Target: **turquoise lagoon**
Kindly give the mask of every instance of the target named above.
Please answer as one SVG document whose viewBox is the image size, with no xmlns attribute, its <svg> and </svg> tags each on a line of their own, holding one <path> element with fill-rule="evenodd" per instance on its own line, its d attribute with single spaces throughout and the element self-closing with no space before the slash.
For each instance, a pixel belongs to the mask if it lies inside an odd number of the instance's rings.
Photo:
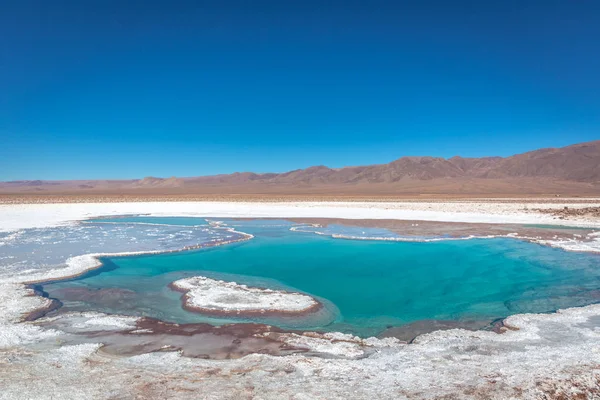
<svg viewBox="0 0 600 400">
<path fill-rule="evenodd" d="M 103 258 L 104 266 L 77 279 L 43 285 L 49 295 L 62 300 L 66 310 L 93 310 L 131 315 L 143 315 L 178 323 L 208 322 L 218 324 L 248 320 L 212 318 L 181 309 L 180 293 L 171 291 L 167 286 L 170 282 L 185 277 L 199 275 L 262 287 L 280 288 L 308 293 L 320 299 L 326 307 L 318 314 L 303 318 L 253 319 L 287 328 L 346 332 L 364 336 L 377 335 L 386 329 L 422 320 L 491 321 L 516 313 L 549 312 L 557 309 L 600 302 L 600 255 L 570 252 L 508 238 L 410 242 L 336 239 L 309 231 L 319 229 L 303 225 L 300 232 L 289 230 L 295 224 L 285 221 L 225 221 L 226 225 L 255 236 L 252 240 L 213 248 L 166 254 Z M 394 236 L 391 232 L 378 229 L 329 226 L 326 231 L 356 236 Z M 198 218 L 153 218 L 151 223 L 191 225 L 204 223 Z M 80 290 L 98 293 L 110 288 L 108 296 L 89 296 L 95 300 L 69 298 L 68 292 Z M 121 298 L 110 297 L 121 290 L 128 295 Z M 122 222 L 136 223 L 135 217 Z"/>
</svg>

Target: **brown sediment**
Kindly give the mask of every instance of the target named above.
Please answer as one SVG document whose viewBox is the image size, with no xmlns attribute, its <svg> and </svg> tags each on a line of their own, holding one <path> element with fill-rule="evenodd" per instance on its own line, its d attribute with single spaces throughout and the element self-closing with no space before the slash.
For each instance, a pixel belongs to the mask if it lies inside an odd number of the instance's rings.
<svg viewBox="0 0 600 400">
<path fill-rule="evenodd" d="M 600 217 L 600 207 L 592 207 L 574 208 L 570 208 L 566 206 L 559 209 L 534 209 L 534 211 L 546 214 L 550 214 L 559 218 L 560 219 L 564 219 L 568 217 L 577 216 L 583 216 Z"/>
<path fill-rule="evenodd" d="M 62 302 L 56 299 L 47 299 L 46 304 L 43 306 L 27 313 L 22 316 L 22 321 L 33 321 L 43 317 L 49 313 L 53 311 L 57 310 L 62 306 Z"/>
<path fill-rule="evenodd" d="M 162 191 L 125 193 L 121 190 L 109 192 L 86 193 L 65 191 L 41 193 L 37 192 L 25 193 L 14 193 L 6 192 L 0 193 L 0 204 L 41 204 L 64 203 L 109 203 L 132 202 L 200 202 L 204 201 L 241 202 L 395 202 L 466 202 L 529 203 L 559 204 L 567 201 L 571 203 L 587 203 L 598 200 L 600 189 L 586 187 L 584 191 L 572 191 L 559 196 L 550 192 L 530 192 L 521 190 L 515 191 L 467 193 L 463 190 L 451 191 L 447 190 L 435 191 L 406 190 L 380 191 L 371 185 L 358 192 L 320 189 L 305 193 L 277 191 L 280 186 L 272 187 L 271 193 L 241 192 L 224 193 L 222 189 L 218 189 L 218 193 L 182 193 Z"/>
<path fill-rule="evenodd" d="M 206 323 L 191 323 L 181 324 L 165 322 L 151 317 L 142 317 L 137 321 L 135 330 L 147 330 L 154 334 L 166 334 L 188 336 L 200 333 L 210 333 L 218 335 L 231 335 L 239 338 L 243 338 L 272 332 L 283 333 L 290 333 L 293 331 L 287 331 L 280 328 L 269 325 L 257 323 L 238 323 L 216 326 Z"/>
<path fill-rule="evenodd" d="M 101 351 L 120 356 L 142 354 L 151 352 L 174 351 L 179 351 L 186 357 L 209 359 L 230 359 L 258 353 L 279 356 L 307 352 L 307 348 L 290 345 L 279 339 L 281 334 L 292 333 L 269 325 L 253 323 L 244 323 L 215 326 L 205 323 L 178 324 L 165 322 L 154 318 L 144 317 L 137 320 L 136 327 L 116 334 L 104 334 L 103 332 L 89 333 L 84 335 L 94 340 L 101 339 L 105 344 Z"/>
<path fill-rule="evenodd" d="M 38 296 L 43 297 L 46 301 L 44 305 L 31 311 L 24 314 L 21 319 L 23 321 L 33 321 L 42 317 L 49 313 L 58 309 L 62 306 L 62 302 L 54 298 L 50 298 L 46 292 L 44 292 L 40 286 L 32 285 L 26 285 L 27 289 L 31 290 L 33 292 L 28 296 Z"/>
<path fill-rule="evenodd" d="M 275 310 L 217 310 L 189 305 L 189 293 L 190 289 L 183 289 L 176 286 L 174 281 L 167 286 L 172 290 L 183 293 L 181 298 L 182 304 L 182 308 L 187 311 L 199 313 L 212 316 L 229 317 L 235 316 L 240 317 L 257 317 L 255 316 L 267 317 L 304 316 L 318 311 L 323 308 L 323 304 L 312 296 L 301 293 L 278 290 L 279 292 L 289 294 L 299 294 L 310 297 L 314 302 L 314 304 L 302 310 L 297 311 Z"/>
<path fill-rule="evenodd" d="M 58 289 L 52 292 L 54 296 L 58 297 L 66 301 L 82 301 L 93 304 L 95 303 L 110 307 L 134 298 L 136 294 L 134 291 L 126 289 L 114 288 L 99 288 L 95 289 L 86 287 L 67 287 Z"/>
<path fill-rule="evenodd" d="M 302 353 L 319 356 L 319 351 L 311 350 L 310 345 L 292 344 L 288 340 L 290 334 L 336 342 L 349 342 L 364 346 L 362 340 L 329 338 L 323 333 L 312 331 L 289 330 L 259 323 L 235 323 L 216 326 L 206 323 L 189 323 L 183 324 L 171 323 L 149 317 L 142 317 L 136 321 L 135 326 L 118 331 L 90 331 L 77 333 L 69 339 L 64 339 L 69 343 L 78 344 L 84 342 L 103 343 L 102 351 L 115 356 L 127 356 L 166 351 L 178 351 L 185 357 L 212 359 L 229 359 L 242 357 L 249 354 L 266 354 L 278 356 Z M 519 329 L 504 324 L 502 319 L 484 327 L 482 321 L 465 322 L 428 320 L 414 323 L 413 328 L 423 322 L 427 327 L 411 337 L 400 337 L 407 344 L 413 343 L 414 338 L 423 334 L 439 330 L 450 329 L 488 330 L 498 334 Z M 390 331 L 379 336 L 399 338 L 399 334 L 392 334 L 393 327 Z M 53 321 L 41 323 L 47 327 L 53 327 Z M 408 325 L 407 332 L 413 329 Z M 406 327 L 396 327 L 401 330 Z"/>
</svg>

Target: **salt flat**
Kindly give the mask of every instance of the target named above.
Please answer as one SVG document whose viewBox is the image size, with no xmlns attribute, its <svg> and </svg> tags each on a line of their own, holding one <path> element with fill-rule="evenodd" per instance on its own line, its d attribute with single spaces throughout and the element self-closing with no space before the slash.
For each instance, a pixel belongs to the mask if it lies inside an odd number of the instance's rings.
<svg viewBox="0 0 600 400">
<path fill-rule="evenodd" d="M 159 216 L 189 216 L 259 218 L 268 217 L 309 218 L 390 219 L 455 222 L 549 224 L 588 226 L 595 227 L 600 226 L 600 219 L 583 216 L 563 220 L 535 210 L 559 210 L 567 207 L 574 209 L 589 207 L 597 207 L 600 203 L 600 199 L 587 199 L 583 203 L 580 198 L 573 199 L 565 198 L 558 201 L 554 199 L 550 202 L 539 199 L 538 202 L 521 199 L 495 201 L 491 200 L 421 202 L 417 201 L 375 202 L 152 202 L 96 203 L 36 204 L 0 204 L 0 232 L 26 228 L 56 226 L 78 220 L 100 216 L 131 214 L 147 214 Z"/>
<path fill-rule="evenodd" d="M 101 344 L 61 345 L 61 331 L 40 328 L 35 322 L 21 322 L 22 315 L 47 304 L 48 300 L 32 294 L 23 284 L 39 273 L 33 267 L 29 275 L 0 275 L 0 399 L 39 398 L 199 398 L 258 398 L 270 399 L 291 398 L 303 399 L 320 398 L 474 398 L 594 398 L 600 395 L 600 305 L 569 309 L 551 314 L 526 314 L 511 316 L 505 322 L 505 333 L 460 330 L 438 331 L 418 337 L 413 345 L 391 340 L 361 339 L 339 334 L 315 335 L 284 334 L 279 340 L 330 357 L 304 355 L 274 356 L 254 354 L 235 360 L 214 361 L 183 357 L 177 352 L 155 353 L 129 357 L 109 356 L 101 350 Z M 176 202 L 65 204 L 21 204 L 0 206 L 0 229 L 4 232 L 67 225 L 79 220 L 99 216 L 137 214 L 221 217 L 263 217 L 395 219 L 459 222 L 547 224 L 600 227 L 598 218 L 581 216 L 560 220 L 534 209 L 554 209 L 598 206 L 597 199 L 582 204 L 564 199 L 558 203 L 455 202 L 249 203 L 205 202 Z M 95 326 L 94 321 L 102 320 L 102 326 L 116 324 L 115 329 L 123 327 L 120 317 L 94 314 L 84 326 Z M 72 273 L 75 265 L 54 274 Z M 90 268 L 84 261 L 81 268 Z"/>
</svg>

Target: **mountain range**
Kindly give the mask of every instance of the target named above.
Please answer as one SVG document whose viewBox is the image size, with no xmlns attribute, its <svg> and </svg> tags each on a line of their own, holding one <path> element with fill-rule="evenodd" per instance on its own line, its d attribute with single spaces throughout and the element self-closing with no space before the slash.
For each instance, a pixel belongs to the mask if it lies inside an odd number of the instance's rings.
<svg viewBox="0 0 600 400">
<path fill-rule="evenodd" d="M 465 158 L 457 156 L 448 159 L 428 156 L 412 157 L 403 157 L 386 164 L 338 168 L 317 166 L 280 173 L 267 173 L 237 172 L 232 174 L 181 178 L 176 177 L 166 178 L 149 177 L 129 180 L 89 180 L 49 181 L 35 180 L 0 182 L 0 194 L 236 194 L 321 194 L 374 195 L 419 194 L 557 194 L 592 195 L 600 194 L 600 140 L 558 148 L 550 148 L 537 150 L 508 157 Z"/>
</svg>

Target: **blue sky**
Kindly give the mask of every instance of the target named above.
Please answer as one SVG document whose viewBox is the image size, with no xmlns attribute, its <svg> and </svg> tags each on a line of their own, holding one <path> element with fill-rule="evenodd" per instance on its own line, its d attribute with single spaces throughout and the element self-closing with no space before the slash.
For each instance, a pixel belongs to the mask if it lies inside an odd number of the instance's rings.
<svg viewBox="0 0 600 400">
<path fill-rule="evenodd" d="M 150 1 L 15 1 L 0 1 L 0 180 L 33 179 L 130 178 L 148 176 L 193 176 L 241 171 L 276 172 L 322 164 L 334 167 L 388 162 L 405 155 L 464 156 L 509 155 L 542 147 L 556 147 L 600 138 L 600 2 L 594 1 L 323 1 L 216 1 L 212 2 Z"/>
</svg>

